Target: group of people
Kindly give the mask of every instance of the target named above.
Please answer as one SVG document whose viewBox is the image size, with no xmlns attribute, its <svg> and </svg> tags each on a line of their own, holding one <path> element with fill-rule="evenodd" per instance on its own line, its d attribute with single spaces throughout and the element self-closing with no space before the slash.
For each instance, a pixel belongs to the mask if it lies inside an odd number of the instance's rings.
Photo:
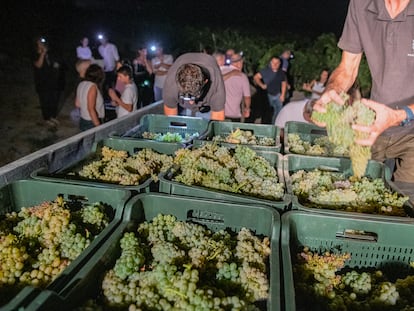
<svg viewBox="0 0 414 311">
<path fill-rule="evenodd" d="M 80 130 L 86 130 L 102 123 L 105 112 L 105 102 L 110 102 L 110 106 L 115 106 L 116 116 L 119 118 L 140 107 L 162 99 L 162 90 L 168 69 L 172 66 L 173 59 L 171 55 L 164 54 L 162 47 L 157 47 L 155 51 L 155 56 L 149 61 L 148 56 L 147 47 L 142 47 L 138 48 L 136 56 L 132 62 L 121 60 L 116 46 L 112 43 L 108 41 L 106 37 L 101 35 L 99 38 L 101 44 L 98 49 L 99 53 L 102 58 L 101 64 L 93 58 L 89 47 L 87 38 L 83 38 L 80 45 L 76 50 L 78 59 L 77 68 L 82 82 L 77 86 L 76 99 L 76 106 L 80 108 Z M 101 71 L 98 80 L 97 74 L 91 81 L 90 71 L 94 72 Z M 78 69 L 81 67 L 87 67 L 85 74 Z"/>
</svg>

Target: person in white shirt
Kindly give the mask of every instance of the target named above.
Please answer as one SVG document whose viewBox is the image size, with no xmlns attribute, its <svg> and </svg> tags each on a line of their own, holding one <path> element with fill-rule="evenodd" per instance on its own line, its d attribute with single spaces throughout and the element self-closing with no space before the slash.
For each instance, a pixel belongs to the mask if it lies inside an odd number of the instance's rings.
<svg viewBox="0 0 414 311">
<path fill-rule="evenodd" d="M 161 100 L 162 98 L 163 89 L 166 78 L 168 71 L 173 63 L 173 59 L 172 55 L 166 54 L 163 53 L 163 47 L 157 47 L 156 52 L 155 50 L 156 55 L 151 61 L 153 72 L 155 76 L 154 81 L 154 100 L 157 101 Z"/>
<path fill-rule="evenodd" d="M 137 109 L 138 96 L 138 92 L 137 88 L 133 79 L 133 75 L 132 68 L 128 65 L 122 65 L 117 71 L 117 79 L 124 83 L 125 87 L 120 97 L 117 94 L 115 90 L 111 88 L 108 92 L 113 104 L 116 108 L 117 117 L 119 118 L 124 116 L 133 111 Z"/>
<path fill-rule="evenodd" d="M 298 122 L 311 123 L 311 118 L 313 102 L 304 96 L 303 92 L 294 91 L 290 102 L 283 106 L 283 107 L 280 111 L 275 120 L 275 125 L 281 129 L 280 134 L 282 142 L 283 140 L 285 123 L 289 121 L 294 121 Z"/>
<path fill-rule="evenodd" d="M 325 87 L 329 77 L 329 70 L 327 69 L 323 69 L 320 74 L 320 76 L 319 80 L 313 80 L 309 83 L 304 83 L 303 85 L 303 89 L 311 93 L 311 99 L 319 99 L 325 89 Z"/>
<path fill-rule="evenodd" d="M 120 59 L 117 47 L 113 44 L 109 42 L 105 36 L 100 36 L 99 39 L 101 44 L 98 48 L 98 50 L 103 59 L 105 76 L 104 86 L 104 90 L 114 87 L 116 80 L 116 76 L 115 69 L 116 71 L 116 66 Z"/>
<path fill-rule="evenodd" d="M 100 90 L 100 85 L 104 78 L 104 73 L 101 67 L 95 64 L 91 64 L 87 69 L 83 81 L 78 84 L 76 95 L 75 106 L 80 109 L 80 120 L 79 125 L 81 132 L 100 125 L 103 121 L 105 114 L 103 99 Z"/>
<path fill-rule="evenodd" d="M 77 56 L 78 59 L 81 60 L 91 60 L 92 58 L 92 54 L 91 50 L 88 45 L 89 43 L 89 41 L 87 37 L 85 37 L 80 41 L 81 45 L 76 48 Z"/>
</svg>

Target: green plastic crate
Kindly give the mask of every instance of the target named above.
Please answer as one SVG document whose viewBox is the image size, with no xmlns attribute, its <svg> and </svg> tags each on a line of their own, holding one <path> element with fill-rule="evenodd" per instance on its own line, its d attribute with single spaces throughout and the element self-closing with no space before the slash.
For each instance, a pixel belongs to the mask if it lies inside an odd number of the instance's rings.
<svg viewBox="0 0 414 311">
<path fill-rule="evenodd" d="M 299 170 L 311 171 L 317 168 L 341 172 L 348 176 L 352 174 L 351 160 L 346 158 L 338 158 L 316 157 L 289 154 L 284 156 L 284 162 L 283 166 L 284 170 L 284 178 L 286 185 L 287 191 L 292 197 L 292 202 L 291 209 L 300 210 L 316 213 L 320 213 L 332 215 L 339 215 L 356 217 L 371 218 L 376 219 L 380 218 L 391 221 L 414 222 L 414 208 L 410 202 L 408 202 L 404 205 L 404 209 L 409 217 L 389 216 L 351 212 L 337 210 L 318 208 L 306 207 L 300 202 L 297 196 L 293 194 L 292 185 L 291 174 Z M 390 179 L 391 179 L 391 173 L 388 167 L 382 163 L 375 161 L 369 161 L 367 167 L 365 176 L 372 178 L 381 178 L 387 187 L 401 194 L 401 192 Z"/>
<path fill-rule="evenodd" d="M 185 145 L 189 143 L 194 139 L 196 134 L 201 135 L 205 133 L 208 127 L 209 120 L 197 117 L 179 116 L 169 116 L 158 114 L 146 114 L 140 120 L 140 124 L 121 135 L 116 134 L 112 134 L 113 137 L 117 137 L 147 140 L 142 137 L 143 132 L 147 132 L 165 134 L 168 132 L 173 133 L 177 133 L 181 135 L 183 139 L 182 143 L 157 142 L 161 144 L 172 144 Z M 186 134 L 191 138 L 185 139 Z"/>
<path fill-rule="evenodd" d="M 283 198 L 279 201 L 270 200 L 246 195 L 233 193 L 215 189 L 199 186 L 192 185 L 190 186 L 173 180 L 174 174 L 170 172 L 160 175 L 159 184 L 159 192 L 163 193 L 210 199 L 221 200 L 229 202 L 238 202 L 248 204 L 261 204 L 271 206 L 281 212 L 287 209 L 291 202 L 291 197 L 289 194 L 285 194 Z M 280 153 L 268 151 L 256 151 L 257 155 L 264 157 L 277 170 L 279 182 L 284 183 L 283 164 L 283 157 Z"/>
<path fill-rule="evenodd" d="M 32 286 L 27 286 L 22 289 L 5 305 L 1 307 L 0 306 L 0 311 L 5 311 L 24 310 L 25 306 L 29 305 L 32 301 L 36 299 L 41 292 L 41 290 Z M 52 291 L 48 291 L 48 292 L 53 293 Z"/>
<path fill-rule="evenodd" d="M 275 146 L 267 146 L 248 144 L 242 144 L 258 151 L 267 151 L 280 152 L 281 148 L 280 137 L 280 128 L 276 126 L 272 125 L 257 124 L 249 123 L 234 122 L 218 121 L 211 121 L 208 127 L 207 132 L 198 139 L 195 139 L 195 145 L 201 145 L 204 143 L 212 141 L 213 137 L 219 135 L 226 136 L 238 128 L 245 131 L 251 131 L 255 136 L 260 137 L 264 137 L 273 138 L 275 141 Z M 223 146 L 234 147 L 238 145 L 236 144 L 224 142 L 216 142 Z"/>
<path fill-rule="evenodd" d="M 301 139 L 306 142 L 313 144 L 316 138 L 319 138 L 323 136 L 328 136 L 326 128 L 319 127 L 313 124 L 309 123 L 299 122 L 293 121 L 289 121 L 285 123 L 284 134 L 284 154 L 288 154 L 292 153 L 290 150 L 290 145 L 288 141 L 288 134 L 298 134 Z"/>
<path fill-rule="evenodd" d="M 161 154 L 174 155 L 175 151 L 183 147 L 181 145 L 171 144 L 160 144 L 156 142 L 147 140 L 135 140 L 115 138 L 108 138 L 94 144 L 89 153 L 81 161 L 67 165 L 54 172 L 49 172 L 45 167 L 32 172 L 31 177 L 35 179 L 46 180 L 57 182 L 71 183 L 83 185 L 92 185 L 98 187 L 106 187 L 124 189 L 140 192 L 148 192 L 151 190 L 157 190 L 158 186 L 151 177 L 150 178 L 138 185 L 121 185 L 114 183 L 90 180 L 72 173 L 77 172 L 82 168 L 82 166 L 95 159 L 104 145 L 116 150 L 122 150 L 126 151 L 131 155 L 138 152 L 143 149 L 149 148 Z"/>
<path fill-rule="evenodd" d="M 4 186 L 0 190 L 0 214 L 3 215 L 9 212 L 20 211 L 22 207 L 28 207 L 40 204 L 45 201 L 53 201 L 58 195 L 62 195 L 65 200 L 84 203 L 102 202 L 110 206 L 111 212 L 111 221 L 108 225 L 76 259 L 51 283 L 46 287 L 50 290 L 55 291 L 61 290 L 69 278 L 76 274 L 84 262 L 90 258 L 96 248 L 103 243 L 106 239 L 115 229 L 122 220 L 123 212 L 126 203 L 131 195 L 130 191 L 118 189 L 105 189 L 87 186 L 51 182 L 36 180 L 20 180 Z M 0 310 L 14 310 L 16 305 L 30 302 L 29 296 L 33 298 L 35 290 L 27 289 L 23 289 L 15 298 L 7 304 L 3 306 Z"/>
<path fill-rule="evenodd" d="M 390 223 L 384 220 L 372 220 L 308 213 L 301 211 L 291 211 L 282 215 L 281 247 L 284 297 L 284 311 L 297 311 L 295 300 L 296 296 L 295 292 L 292 265 L 292 259 L 303 246 L 308 246 L 312 249 L 328 250 L 339 247 L 343 253 L 347 252 L 351 254 L 351 259 L 345 264 L 352 268 L 365 268 L 372 267 L 391 270 L 395 269 L 395 265 L 399 265 L 397 272 L 403 272 L 401 264 L 407 265 L 414 260 L 414 246 L 413 241 L 414 225 L 405 223 Z M 347 230 L 363 231 L 371 234 L 368 235 L 350 235 Z"/>
<path fill-rule="evenodd" d="M 100 248 L 90 260 L 67 284 L 61 292 L 57 293 L 45 291 L 24 310 L 30 311 L 39 310 L 70 310 L 82 304 L 87 299 L 96 297 L 100 291 L 100 285 L 104 272 L 112 267 L 121 251 L 118 243 L 124 232 L 134 230 L 138 224 L 146 220 L 150 220 L 160 213 L 174 215 L 179 220 L 189 221 L 204 225 L 213 231 L 229 228 L 237 233 L 243 226 L 259 234 L 268 236 L 271 240 L 270 271 L 270 292 L 265 309 L 269 311 L 276 311 L 281 310 L 280 305 L 281 296 L 280 287 L 279 243 L 280 227 L 280 215 L 271 208 L 259 205 L 253 206 L 210 200 L 205 200 L 193 198 L 150 193 L 152 194 L 140 194 L 132 198 L 127 205 L 122 222 L 107 241 Z"/>
</svg>

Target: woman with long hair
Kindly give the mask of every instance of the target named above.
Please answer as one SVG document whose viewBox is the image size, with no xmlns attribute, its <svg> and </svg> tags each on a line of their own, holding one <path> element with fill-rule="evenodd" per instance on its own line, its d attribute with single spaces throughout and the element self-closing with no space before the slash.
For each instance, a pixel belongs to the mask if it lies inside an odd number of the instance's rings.
<svg viewBox="0 0 414 311">
<path fill-rule="evenodd" d="M 105 115 L 105 110 L 103 98 L 100 89 L 105 76 L 101 67 L 96 64 L 91 64 L 86 71 L 84 81 L 80 82 L 77 88 L 75 105 L 80 108 L 80 120 L 79 125 L 81 132 L 97 126 L 101 124 Z"/>
</svg>

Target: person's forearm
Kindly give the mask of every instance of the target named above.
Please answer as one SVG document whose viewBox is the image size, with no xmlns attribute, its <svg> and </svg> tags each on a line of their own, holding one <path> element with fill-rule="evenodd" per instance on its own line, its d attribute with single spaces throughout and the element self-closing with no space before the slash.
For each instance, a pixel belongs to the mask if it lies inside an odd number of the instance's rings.
<svg viewBox="0 0 414 311">
<path fill-rule="evenodd" d="M 225 117 L 225 115 L 224 110 L 220 110 L 222 111 L 211 111 L 210 118 L 211 120 L 220 121 L 224 121 Z"/>
<path fill-rule="evenodd" d="M 133 108 L 133 105 L 131 104 L 127 104 L 122 101 L 123 100 L 119 98 L 118 97 L 115 101 L 116 104 L 129 112 L 131 112 Z"/>
<path fill-rule="evenodd" d="M 395 115 L 395 123 L 390 125 L 393 126 L 401 125 L 403 121 L 407 119 L 408 115 L 405 109 L 397 109 Z M 407 106 L 413 113 L 414 115 L 414 104 L 410 104 L 412 105 L 407 105 Z"/>
<path fill-rule="evenodd" d="M 256 77 L 255 75 L 254 80 L 254 81 L 260 88 L 265 89 L 266 86 L 267 85 L 262 82 L 260 77 Z"/>
<path fill-rule="evenodd" d="M 251 107 L 251 97 L 246 97 L 248 96 L 244 97 L 244 105 L 245 109 L 250 109 Z"/>
<path fill-rule="evenodd" d="M 161 63 L 161 67 L 162 67 L 168 70 L 172 65 L 170 64 Z"/>
<path fill-rule="evenodd" d="M 342 92 L 347 92 L 351 87 L 354 83 L 358 74 L 359 66 L 362 57 L 362 53 L 360 54 L 354 54 L 346 52 L 343 52 L 341 62 L 338 66 L 332 73 L 329 79 L 326 87 L 324 92 L 328 92 L 332 90 L 339 94 Z"/>
<path fill-rule="evenodd" d="M 96 111 L 95 108 L 92 108 L 88 107 L 88 111 L 91 118 L 91 120 L 95 127 L 100 125 L 100 122 Z"/>
<path fill-rule="evenodd" d="M 157 70 L 154 72 L 155 75 L 162 76 L 167 74 L 167 71 Z"/>
<path fill-rule="evenodd" d="M 350 89 L 353 84 L 356 78 L 352 75 L 346 70 L 342 68 L 338 67 L 331 75 L 331 76 L 328 82 L 324 91 L 325 92 L 332 90 L 339 94 L 342 92 L 346 92 Z"/>
<path fill-rule="evenodd" d="M 284 99 L 286 92 L 287 88 L 287 84 L 286 82 L 282 82 L 281 89 L 281 97 L 283 97 Z"/>
<path fill-rule="evenodd" d="M 173 116 L 178 114 L 178 109 L 177 107 L 173 108 L 171 108 L 164 104 L 164 114 L 168 116 L 170 115 Z"/>
</svg>

